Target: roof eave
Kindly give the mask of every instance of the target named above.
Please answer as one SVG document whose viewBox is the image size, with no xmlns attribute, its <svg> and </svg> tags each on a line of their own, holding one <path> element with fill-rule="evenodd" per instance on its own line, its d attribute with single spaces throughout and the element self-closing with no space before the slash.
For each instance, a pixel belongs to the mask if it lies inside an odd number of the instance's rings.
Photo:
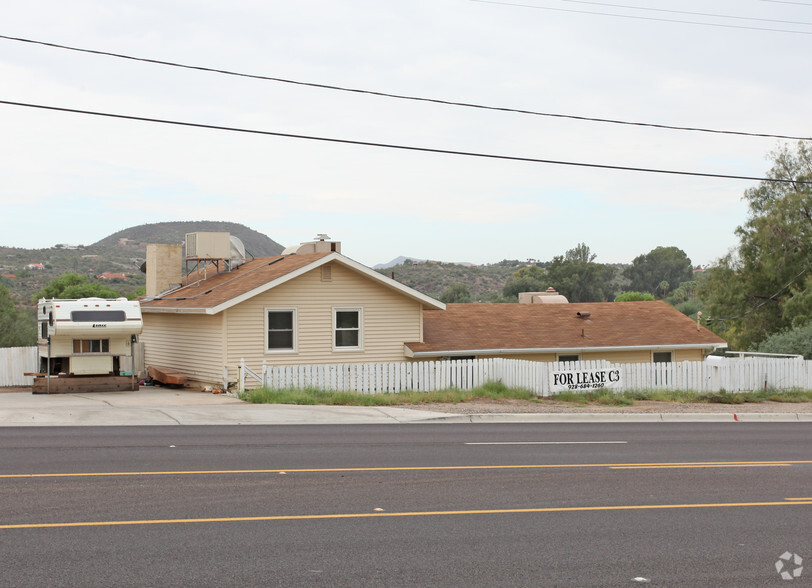
<svg viewBox="0 0 812 588">
<path fill-rule="evenodd" d="M 423 358 L 443 356 L 498 355 L 534 354 L 549 353 L 570 353 L 629 351 L 651 350 L 712 349 L 726 348 L 728 343 L 692 343 L 690 344 L 673 344 L 620 346 L 588 347 L 563 347 L 541 348 L 508 348 L 447 350 L 427 351 L 413 351 L 405 344 L 405 355 L 410 358 Z"/>
</svg>

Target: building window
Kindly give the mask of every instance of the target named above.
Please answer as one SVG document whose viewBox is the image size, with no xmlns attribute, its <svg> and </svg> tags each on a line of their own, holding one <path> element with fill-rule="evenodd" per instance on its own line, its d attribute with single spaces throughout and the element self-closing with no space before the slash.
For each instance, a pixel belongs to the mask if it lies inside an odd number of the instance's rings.
<svg viewBox="0 0 812 588">
<path fill-rule="evenodd" d="M 361 350 L 363 346 L 362 328 L 363 318 L 362 308 L 333 308 L 333 314 L 334 336 L 334 350 Z"/>
<path fill-rule="evenodd" d="M 289 352 L 296 351 L 297 346 L 296 327 L 296 309 L 291 308 L 289 309 L 266 309 L 267 352 Z"/>
<path fill-rule="evenodd" d="M 90 339 L 82 340 L 73 339 L 73 353 L 76 354 L 101 353 L 109 353 L 109 339 Z"/>
<path fill-rule="evenodd" d="M 653 363 L 668 363 L 672 362 L 672 352 L 653 352 Z"/>
<path fill-rule="evenodd" d="M 580 361 L 580 356 L 577 354 L 572 354 L 568 355 L 563 354 L 559 355 L 557 361 L 560 362 L 575 362 Z"/>
</svg>

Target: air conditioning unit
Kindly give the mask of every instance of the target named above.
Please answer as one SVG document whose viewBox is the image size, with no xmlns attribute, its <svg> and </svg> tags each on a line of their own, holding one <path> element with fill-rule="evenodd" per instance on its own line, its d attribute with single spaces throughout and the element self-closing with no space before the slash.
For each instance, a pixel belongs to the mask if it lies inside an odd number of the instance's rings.
<svg viewBox="0 0 812 588">
<path fill-rule="evenodd" d="M 195 233 L 186 233 L 186 259 L 230 259 L 231 255 L 231 245 L 230 234 L 227 232 L 197 232 Z"/>
</svg>

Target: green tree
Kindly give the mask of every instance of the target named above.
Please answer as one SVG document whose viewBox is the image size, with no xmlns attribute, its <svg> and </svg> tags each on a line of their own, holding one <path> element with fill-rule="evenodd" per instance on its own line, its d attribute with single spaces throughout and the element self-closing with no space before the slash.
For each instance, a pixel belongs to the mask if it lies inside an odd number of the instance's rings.
<svg viewBox="0 0 812 588">
<path fill-rule="evenodd" d="M 717 262 L 700 288 L 699 296 L 706 303 L 705 316 L 712 319 L 711 327 L 735 348 L 748 349 L 766 339 L 769 335 L 807 324 L 812 313 L 812 299 L 810 273 L 812 266 L 812 183 L 812 146 L 799 142 L 795 151 L 784 145 L 770 154 L 774 165 L 767 176 L 771 178 L 748 190 L 743 194 L 749 205 L 748 220 L 735 231 L 740 241 L 737 248 Z"/>
<path fill-rule="evenodd" d="M 0 347 L 19 347 L 35 345 L 37 340 L 36 323 L 36 316 L 34 311 L 30 309 L 20 309 L 16 307 L 7 288 L 0 284 Z"/>
<path fill-rule="evenodd" d="M 574 248 L 566 251 L 564 257 L 565 261 L 578 261 L 588 263 L 593 262 L 597 256 L 596 254 L 592 253 L 589 247 L 584 243 L 580 243 Z"/>
<path fill-rule="evenodd" d="M 623 292 L 616 296 L 614 300 L 616 302 L 639 301 L 654 301 L 655 299 L 654 295 L 650 293 L 644 292 L 628 291 L 630 292 Z"/>
<path fill-rule="evenodd" d="M 444 289 L 440 296 L 440 300 L 445 303 L 465 303 L 472 301 L 469 285 L 459 282 L 455 282 Z"/>
<path fill-rule="evenodd" d="M 658 247 L 646 254 L 636 257 L 632 262 L 631 266 L 626 269 L 626 275 L 630 281 L 632 290 L 664 295 L 671 285 L 678 285 L 683 282 L 691 280 L 693 274 L 691 261 L 683 250 L 676 247 Z"/>
<path fill-rule="evenodd" d="M 516 299 L 520 292 L 533 292 L 545 290 L 546 273 L 544 269 L 535 265 L 523 267 L 516 271 L 505 283 L 502 294 L 506 297 Z"/>
<path fill-rule="evenodd" d="M 121 295 L 116 291 L 100 283 L 90 282 L 87 276 L 84 276 L 73 273 L 68 273 L 61 276 L 47 285 L 33 296 L 37 299 L 41 298 L 52 299 L 75 299 L 87 297 L 112 298 L 117 298 Z"/>
<path fill-rule="evenodd" d="M 562 256 L 556 256 L 546 270 L 545 286 L 554 288 L 571 302 L 598 302 L 614 298 L 610 283 L 614 274 L 614 269 L 605 265 L 573 258 L 569 260 Z"/>
<path fill-rule="evenodd" d="M 756 351 L 768 353 L 797 354 L 802 355 L 808 360 L 812 359 L 812 320 L 804 325 L 770 335 L 756 347 Z"/>
</svg>

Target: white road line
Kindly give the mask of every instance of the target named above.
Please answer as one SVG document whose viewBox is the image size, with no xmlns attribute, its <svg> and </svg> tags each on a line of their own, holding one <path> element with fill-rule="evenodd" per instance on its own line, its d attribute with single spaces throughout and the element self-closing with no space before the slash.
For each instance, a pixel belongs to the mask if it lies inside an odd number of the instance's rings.
<svg viewBox="0 0 812 588">
<path fill-rule="evenodd" d="M 559 445 L 582 444 L 627 444 L 627 441 L 518 441 L 516 442 L 466 442 L 465 445 Z"/>
</svg>

